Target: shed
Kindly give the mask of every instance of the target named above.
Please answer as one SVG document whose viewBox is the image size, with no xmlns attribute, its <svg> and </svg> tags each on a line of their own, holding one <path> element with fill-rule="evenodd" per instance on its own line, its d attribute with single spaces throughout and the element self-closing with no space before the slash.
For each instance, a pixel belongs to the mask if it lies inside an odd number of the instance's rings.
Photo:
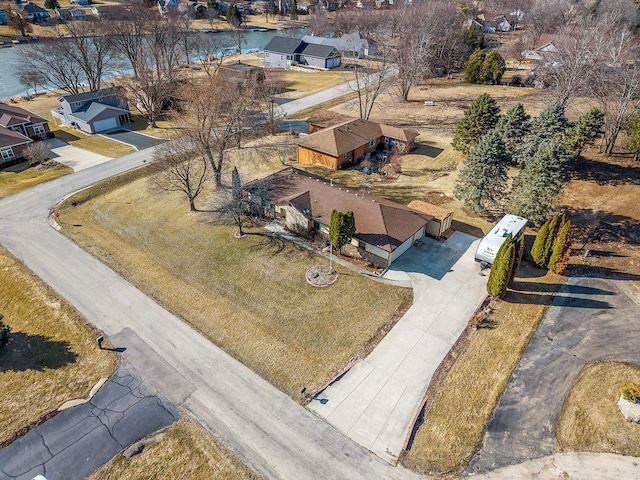
<svg viewBox="0 0 640 480">
<path fill-rule="evenodd" d="M 415 200 L 409 203 L 408 208 L 425 213 L 433 217 L 431 221 L 429 221 L 426 227 L 426 233 L 431 236 L 437 239 L 443 236 L 444 233 L 451 228 L 453 212 L 439 206 L 418 200 Z"/>
</svg>

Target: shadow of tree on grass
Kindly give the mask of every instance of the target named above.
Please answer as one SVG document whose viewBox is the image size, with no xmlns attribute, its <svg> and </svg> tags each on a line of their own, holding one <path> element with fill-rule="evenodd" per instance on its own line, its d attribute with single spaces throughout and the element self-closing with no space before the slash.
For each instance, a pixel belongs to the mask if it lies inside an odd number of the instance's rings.
<svg viewBox="0 0 640 480">
<path fill-rule="evenodd" d="M 57 369 L 76 362 L 78 355 L 70 349 L 70 343 L 66 341 L 59 341 L 40 335 L 31 335 L 20 332 L 12 332 L 9 342 L 0 350 L 0 372 L 36 370 L 41 371 L 45 369 Z"/>
</svg>

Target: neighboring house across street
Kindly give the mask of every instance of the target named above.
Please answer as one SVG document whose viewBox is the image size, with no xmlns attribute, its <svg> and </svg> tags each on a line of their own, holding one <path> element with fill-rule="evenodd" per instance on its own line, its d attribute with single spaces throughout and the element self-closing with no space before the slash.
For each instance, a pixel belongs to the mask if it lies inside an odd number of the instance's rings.
<svg viewBox="0 0 640 480">
<path fill-rule="evenodd" d="M 311 44 L 315 44 L 333 47 L 339 51 L 345 57 L 363 58 L 376 53 L 375 42 L 359 36 L 361 35 L 357 31 L 350 34 L 345 34 L 340 37 L 323 37 L 311 35 L 305 35 L 301 41 Z"/>
<path fill-rule="evenodd" d="M 102 132 L 120 127 L 130 122 L 130 113 L 127 101 L 114 87 L 77 94 L 64 95 L 59 98 L 60 106 L 52 111 L 53 116 L 65 126 L 78 129 L 89 134 Z"/>
<path fill-rule="evenodd" d="M 344 212 L 353 211 L 355 219 L 356 233 L 350 244 L 356 247 L 360 255 L 378 267 L 385 268 L 407 251 L 416 241 L 423 237 L 432 216 L 382 198 L 362 193 L 357 190 L 290 168 L 288 168 L 250 184 L 258 191 L 264 191 L 262 200 L 267 216 L 282 219 L 290 231 L 306 236 L 317 234 L 328 237 L 330 218 L 333 210 Z"/>
<path fill-rule="evenodd" d="M 407 153 L 415 147 L 414 141 L 420 135 L 417 131 L 395 127 L 361 119 L 351 119 L 338 124 L 318 131 L 302 138 L 298 141 L 297 156 L 299 164 L 314 165 L 322 165 L 332 169 L 344 168 L 357 163 L 371 156 L 374 151 L 389 150 L 400 153 Z"/>
<path fill-rule="evenodd" d="M 41 139 L 46 138 L 50 130 L 47 120 L 24 109 L 2 103 L 0 103 L 0 164 L 9 162 L 23 157 L 27 145 L 35 139 Z"/>
<path fill-rule="evenodd" d="M 34 24 L 41 23 L 47 20 L 50 16 L 49 12 L 45 9 L 37 5 L 32 3 L 27 2 L 25 3 L 18 3 L 17 5 L 21 10 L 21 15 L 29 21 Z"/>
<path fill-rule="evenodd" d="M 276 68 L 289 69 L 294 66 L 303 66 L 326 70 L 340 66 L 341 62 L 341 54 L 335 47 L 310 43 L 305 42 L 299 39 L 288 37 L 274 36 L 264 48 L 264 64 L 265 68 Z"/>
</svg>

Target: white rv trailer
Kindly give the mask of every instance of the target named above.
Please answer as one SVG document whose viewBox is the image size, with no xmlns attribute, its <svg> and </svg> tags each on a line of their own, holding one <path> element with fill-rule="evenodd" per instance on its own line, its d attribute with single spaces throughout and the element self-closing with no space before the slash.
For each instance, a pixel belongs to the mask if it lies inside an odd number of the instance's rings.
<svg viewBox="0 0 640 480">
<path fill-rule="evenodd" d="M 492 264 L 499 249 L 511 232 L 514 239 L 518 238 L 522 235 L 527 224 L 527 219 L 515 215 L 507 214 L 502 218 L 480 242 L 475 256 L 475 260 L 481 262 L 486 262 Z"/>
</svg>

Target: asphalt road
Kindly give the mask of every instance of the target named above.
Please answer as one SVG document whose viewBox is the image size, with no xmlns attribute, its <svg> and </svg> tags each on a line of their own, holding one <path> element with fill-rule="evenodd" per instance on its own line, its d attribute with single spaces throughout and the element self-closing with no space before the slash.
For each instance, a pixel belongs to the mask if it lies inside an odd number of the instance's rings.
<svg viewBox="0 0 640 480">
<path fill-rule="evenodd" d="M 164 142 L 165 140 L 158 138 L 124 129 L 119 129 L 114 131 L 103 133 L 102 135 L 125 144 L 131 145 L 138 151 L 151 148 Z"/>
<path fill-rule="evenodd" d="M 50 479 L 80 480 L 85 478 L 124 448 L 154 432 L 170 425 L 179 418 L 179 413 L 175 407 L 161 397 L 128 365 L 123 364 L 118 369 L 89 402 L 61 412 L 0 451 L 0 473 L 3 479 L 28 480 L 37 475 L 43 475 Z"/>
<path fill-rule="evenodd" d="M 61 198 L 75 191 L 149 161 L 153 151 L 149 149 L 124 156 L 107 163 L 48 182 L 0 201 L 0 243 L 74 306 L 93 324 L 108 335 L 115 346 L 126 348 L 125 357 L 154 388 L 171 400 L 181 402 L 207 428 L 237 453 L 253 469 L 269 478 L 296 479 L 353 479 L 418 478 L 415 474 L 398 467 L 393 467 L 369 452 L 299 405 L 242 364 L 231 357 L 54 229 L 47 221 L 48 209 Z"/>
<path fill-rule="evenodd" d="M 612 282 L 600 278 L 569 278 L 553 301 L 514 373 L 487 429 L 483 448 L 468 468 L 467 473 L 483 472 L 557 453 L 556 425 L 565 399 L 575 378 L 583 367 L 594 362 L 616 360 L 640 364 L 640 308 Z"/>
</svg>

